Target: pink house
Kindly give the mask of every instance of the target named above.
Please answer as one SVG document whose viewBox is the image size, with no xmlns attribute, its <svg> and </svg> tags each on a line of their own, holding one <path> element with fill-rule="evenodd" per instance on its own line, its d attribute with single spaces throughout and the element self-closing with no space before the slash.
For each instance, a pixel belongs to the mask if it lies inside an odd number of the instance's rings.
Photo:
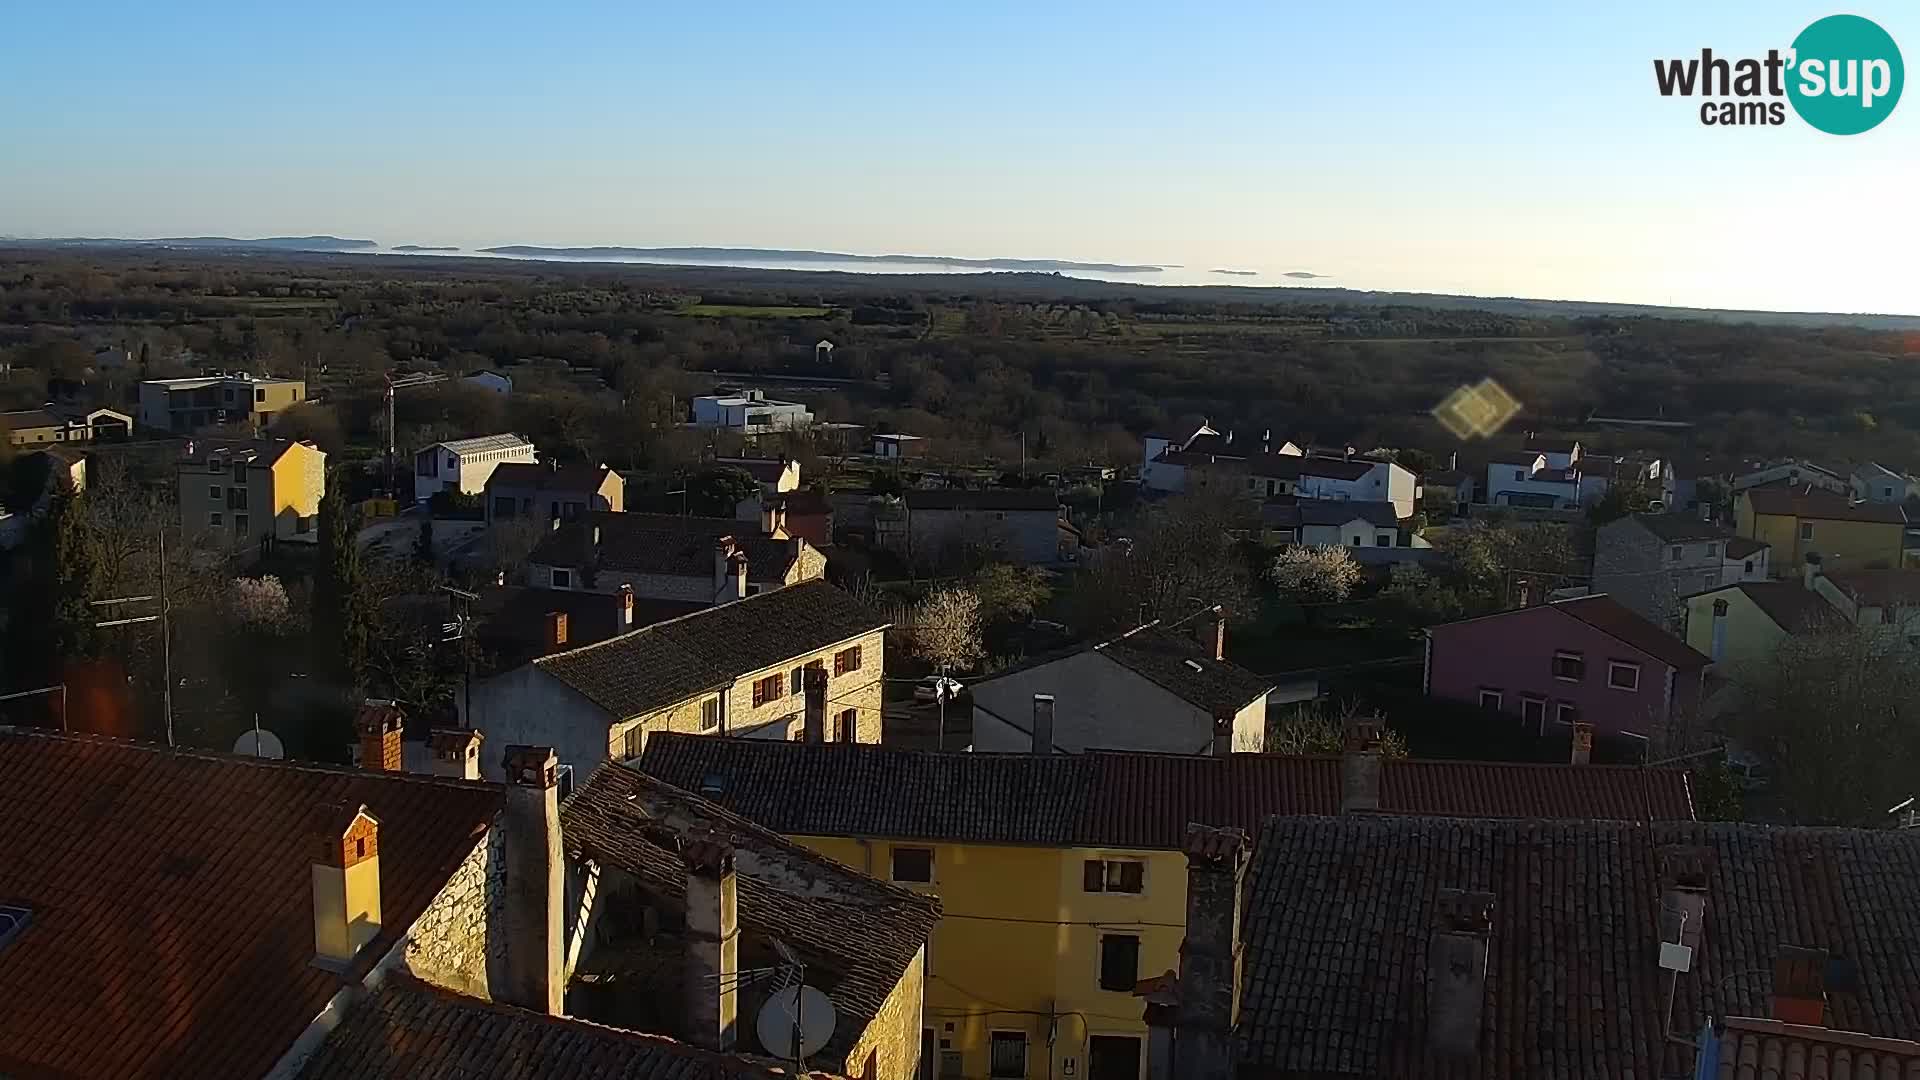
<svg viewBox="0 0 1920 1080">
<path fill-rule="evenodd" d="M 1671 720 L 1686 724 L 1697 712 L 1708 658 L 1606 595 L 1569 599 L 1431 627 L 1426 633 L 1425 692 L 1432 697 L 1479 705 L 1519 716 L 1530 728 L 1545 733 L 1551 725 L 1587 720 L 1599 731 L 1651 737 L 1665 733 Z"/>
</svg>

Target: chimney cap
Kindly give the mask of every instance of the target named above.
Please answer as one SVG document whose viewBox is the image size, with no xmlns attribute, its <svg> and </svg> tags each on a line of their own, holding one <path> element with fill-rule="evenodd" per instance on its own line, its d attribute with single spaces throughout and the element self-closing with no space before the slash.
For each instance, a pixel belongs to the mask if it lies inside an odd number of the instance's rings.
<svg viewBox="0 0 1920 1080">
<path fill-rule="evenodd" d="M 368 735 L 378 735 L 401 729 L 404 724 L 404 713 L 394 700 L 368 698 L 363 701 L 356 718 L 359 732 Z"/>
<path fill-rule="evenodd" d="M 1343 748 L 1346 753 L 1379 753 L 1382 736 L 1382 722 L 1376 716 L 1354 716 L 1346 721 L 1343 732 Z"/>
<path fill-rule="evenodd" d="M 1703 890 L 1707 888 L 1713 861 L 1713 852 L 1711 848 L 1701 845 L 1669 845 L 1662 848 L 1659 853 L 1661 877 L 1664 883 L 1670 887 L 1693 890 Z"/>
<path fill-rule="evenodd" d="M 558 783 L 558 760 L 553 748 L 547 746 L 509 745 L 504 750 L 503 763 L 508 785 L 538 788 L 555 788 Z"/>
<path fill-rule="evenodd" d="M 1441 888 L 1438 895 L 1436 912 L 1439 928 L 1446 931 L 1476 934 L 1490 933 L 1495 899 L 1493 892 L 1476 891 L 1454 888 Z"/>
<path fill-rule="evenodd" d="M 435 728 L 429 732 L 429 746 L 438 757 L 456 758 L 477 752 L 485 737 L 479 729 L 461 728 Z"/>
<path fill-rule="evenodd" d="M 1223 864 L 1237 862 L 1245 853 L 1248 847 L 1248 837 L 1244 831 L 1235 827 L 1213 827 L 1191 822 L 1187 827 L 1183 850 L 1191 862 Z"/>
<path fill-rule="evenodd" d="M 354 865 L 371 855 L 365 844 L 350 852 L 348 842 L 359 832 L 359 838 L 370 842 L 376 837 L 380 821 L 364 803 L 339 802 L 321 806 L 316 812 L 311 827 L 311 834 L 317 842 L 318 862 L 338 868 Z"/>
<path fill-rule="evenodd" d="M 710 832 L 706 836 L 688 840 L 682 845 L 680 853 L 687 870 L 691 873 L 707 877 L 719 877 L 733 870 L 735 853 L 733 843 L 717 834 Z"/>
</svg>

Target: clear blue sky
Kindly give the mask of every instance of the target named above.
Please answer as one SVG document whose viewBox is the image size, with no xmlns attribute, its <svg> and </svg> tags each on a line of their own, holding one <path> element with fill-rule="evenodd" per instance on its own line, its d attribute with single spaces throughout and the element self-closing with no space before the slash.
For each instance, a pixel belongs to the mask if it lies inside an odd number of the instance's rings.
<svg viewBox="0 0 1920 1080">
<path fill-rule="evenodd" d="M 1761 54 L 1839 9 L 1876 18 L 1920 62 L 1920 7 L 1884 0 L 1849 9 L 1767 0 L 1628 0 L 1616 3 L 1186 3 L 730 4 L 403 3 L 369 4 L 11 3 L 0 40 L 0 235 L 332 234 L 398 244 L 689 244 L 1156 262 L 1321 272 L 1341 286 L 1749 307 L 1920 312 L 1920 90 L 1873 133 L 1840 139 L 1806 127 L 1703 128 L 1692 103 L 1656 95 L 1653 57 Z"/>
</svg>

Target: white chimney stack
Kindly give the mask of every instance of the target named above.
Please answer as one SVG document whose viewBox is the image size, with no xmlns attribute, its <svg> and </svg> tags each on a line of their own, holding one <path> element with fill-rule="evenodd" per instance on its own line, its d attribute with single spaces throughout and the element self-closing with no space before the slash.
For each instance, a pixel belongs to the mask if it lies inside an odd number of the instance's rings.
<svg viewBox="0 0 1920 1080">
<path fill-rule="evenodd" d="M 737 1041 L 739 949 L 737 886 L 733 846 L 716 836 L 689 841 L 680 852 L 686 869 L 684 994 L 690 1042 L 716 1052 L 730 1051 Z"/>
<path fill-rule="evenodd" d="M 619 612 L 619 624 L 621 631 L 632 629 L 634 623 L 635 611 L 634 594 L 631 584 L 622 583 L 618 590 Z"/>
<path fill-rule="evenodd" d="M 315 964 L 339 970 L 351 964 L 361 947 L 378 935 L 382 922 L 378 849 L 378 821 L 363 803 L 351 808 L 343 803 L 325 810 L 316 824 L 317 853 L 311 871 L 313 893 Z"/>
<path fill-rule="evenodd" d="M 565 990 L 563 916 L 564 859 L 558 808 L 558 761 L 551 747 L 515 745 L 505 749 L 506 800 L 501 819 L 504 854 L 504 917 L 502 977 L 494 996 L 503 1002 L 552 1016 L 562 1015 Z"/>
<path fill-rule="evenodd" d="M 1471 1057 L 1478 1049 L 1486 988 L 1487 957 L 1494 897 L 1492 893 L 1441 888 L 1439 898 L 1438 924 L 1432 936 L 1428 957 L 1427 1018 L 1427 1041 L 1429 1049 L 1438 1056 L 1453 1058 Z"/>
<path fill-rule="evenodd" d="M 1042 755 L 1051 755 L 1054 747 L 1055 699 L 1052 694 L 1034 694 L 1033 699 L 1033 712 L 1032 753 Z"/>
<path fill-rule="evenodd" d="M 432 754 L 432 774 L 438 776 L 478 781 L 481 777 L 480 753 L 484 735 L 478 730 L 463 728 L 435 729 L 430 732 L 429 743 Z"/>
</svg>

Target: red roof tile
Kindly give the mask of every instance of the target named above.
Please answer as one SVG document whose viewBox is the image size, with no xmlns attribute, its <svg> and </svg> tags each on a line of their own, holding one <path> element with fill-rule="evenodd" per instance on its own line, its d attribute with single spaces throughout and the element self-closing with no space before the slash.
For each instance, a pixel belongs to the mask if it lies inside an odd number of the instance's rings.
<svg viewBox="0 0 1920 1080">
<path fill-rule="evenodd" d="M 1869 570 L 1837 570 L 1826 574 L 1827 579 L 1859 604 L 1872 607 L 1909 607 L 1920 606 L 1920 570 L 1892 569 L 1873 569 Z"/>
<path fill-rule="evenodd" d="M 443 885 L 502 804 L 501 790 L 492 785 L 177 751 L 98 738 L 0 728 L 0 821 L 9 840 L 0 865 L 0 901 L 31 908 L 31 921 L 0 949 L 0 1075 L 28 1077 L 248 1077 L 264 1075 L 342 985 L 342 977 L 313 966 L 311 826 L 319 807 L 365 804 L 379 820 L 384 932 L 360 954 L 352 976 L 363 976 Z"/>
<path fill-rule="evenodd" d="M 1801 487 L 1754 487 L 1742 493 L 1756 514 L 1761 514 L 1888 524 L 1905 524 L 1905 513 L 1899 505 L 1854 501 L 1845 495 L 1808 485 Z"/>
<path fill-rule="evenodd" d="M 1556 601 L 1549 606 L 1590 625 L 1655 659 L 1681 670 L 1691 670 L 1706 666 L 1711 660 L 1659 627 L 1603 594 Z"/>
</svg>

